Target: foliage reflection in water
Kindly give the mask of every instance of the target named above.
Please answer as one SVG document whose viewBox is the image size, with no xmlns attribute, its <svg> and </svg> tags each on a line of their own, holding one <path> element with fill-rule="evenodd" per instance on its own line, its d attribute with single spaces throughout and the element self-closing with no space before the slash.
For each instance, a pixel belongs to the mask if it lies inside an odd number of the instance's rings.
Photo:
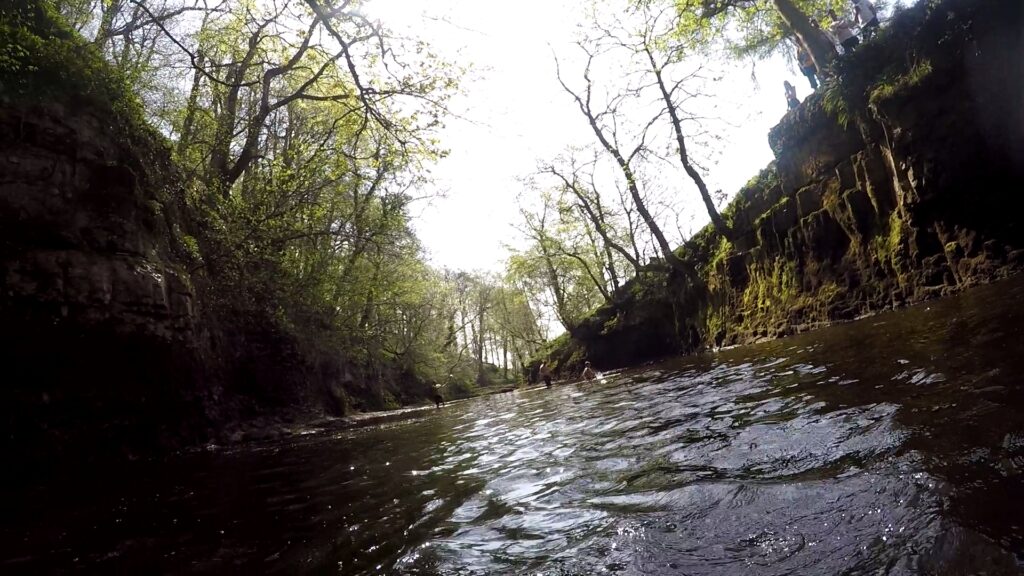
<svg viewBox="0 0 1024 576">
<path fill-rule="evenodd" d="M 233 450 L 189 454 L 161 464 L 138 465 L 68 491 L 50 485 L 29 498 L 8 499 L 4 517 L 21 521 L 3 529 L 5 569 L 220 573 L 237 570 L 266 573 L 421 574 L 975 574 L 1018 574 L 1024 554 L 1024 478 L 1024 391 L 1017 382 L 1024 364 L 1024 281 L 979 288 L 962 296 L 783 340 L 606 376 L 598 384 L 526 391 L 453 404 L 420 420 L 337 434 L 317 434 Z"/>
</svg>

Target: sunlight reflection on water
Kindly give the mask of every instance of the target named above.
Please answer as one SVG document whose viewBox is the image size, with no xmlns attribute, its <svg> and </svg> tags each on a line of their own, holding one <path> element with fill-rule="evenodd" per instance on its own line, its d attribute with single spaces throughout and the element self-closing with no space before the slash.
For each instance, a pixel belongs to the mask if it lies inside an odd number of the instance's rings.
<svg viewBox="0 0 1024 576">
<path fill-rule="evenodd" d="M 86 500 L 71 492 L 41 489 L 44 497 L 8 503 L 5 512 L 28 521 L 3 530 L 3 566 L 35 573 L 85 569 L 92 572 L 343 574 L 840 574 L 1018 574 L 1024 550 L 1024 392 L 1017 379 L 1024 370 L 1024 313 L 1010 304 L 1024 301 L 1024 281 L 981 289 L 961 297 L 771 343 L 669 362 L 654 368 L 604 374 L 598 382 L 504 394 L 451 405 L 420 420 L 329 434 L 313 434 L 214 453 L 194 453 L 129 471 L 115 481 L 96 484 Z"/>
</svg>

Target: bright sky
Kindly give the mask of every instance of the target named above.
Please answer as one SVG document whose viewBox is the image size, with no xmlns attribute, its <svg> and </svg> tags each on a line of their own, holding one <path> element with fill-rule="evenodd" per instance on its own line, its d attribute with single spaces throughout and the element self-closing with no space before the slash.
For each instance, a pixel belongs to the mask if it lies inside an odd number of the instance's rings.
<svg viewBox="0 0 1024 576">
<path fill-rule="evenodd" d="M 437 189 L 445 195 L 419 207 L 414 224 L 433 264 L 455 269 L 501 271 L 508 253 L 506 246 L 522 246 L 520 236 L 513 226 L 518 220 L 517 197 L 523 189 L 519 179 L 536 171 L 538 161 L 555 157 L 568 145 L 594 142 L 586 122 L 556 81 L 552 51 L 559 55 L 565 76 L 578 79 L 581 69 L 573 43 L 586 16 L 578 0 L 519 0 L 510 3 L 491 0 L 372 0 L 363 8 L 388 27 L 426 40 L 442 56 L 470 69 L 451 108 L 460 118 L 450 119 L 439 138 L 450 154 L 433 169 Z M 756 63 L 738 63 L 724 78 L 707 89 L 722 97 L 722 105 L 715 112 L 729 122 L 712 125 L 725 132 L 717 165 L 710 166 L 705 177 L 712 190 L 721 188 L 731 196 L 772 159 L 766 133 L 786 113 L 782 81 L 789 78 L 802 98 L 808 93 L 806 81 L 779 58 Z M 680 179 L 678 193 L 695 231 L 707 221 L 695 188 Z"/>
</svg>

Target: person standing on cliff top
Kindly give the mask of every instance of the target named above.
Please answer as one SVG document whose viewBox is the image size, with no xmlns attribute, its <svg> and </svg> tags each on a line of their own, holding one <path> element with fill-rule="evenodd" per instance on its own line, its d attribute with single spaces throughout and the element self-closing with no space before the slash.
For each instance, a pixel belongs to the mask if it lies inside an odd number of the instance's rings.
<svg viewBox="0 0 1024 576">
<path fill-rule="evenodd" d="M 804 48 L 803 44 L 798 41 L 797 54 L 798 65 L 800 70 L 808 80 L 813 90 L 817 90 L 818 84 L 816 76 L 817 70 L 811 57 L 808 51 Z"/>
<path fill-rule="evenodd" d="M 847 19 L 838 17 L 835 11 L 830 9 L 828 13 L 832 21 L 830 28 L 834 36 L 842 47 L 845 53 L 852 53 L 860 41 L 854 33 L 854 24 Z"/>
<path fill-rule="evenodd" d="M 855 20 L 860 26 L 861 34 L 865 41 L 869 40 L 880 25 L 877 17 L 877 10 L 873 4 L 868 0 L 852 0 L 854 11 Z"/>
<path fill-rule="evenodd" d="M 546 362 L 540 365 L 539 370 L 539 374 L 541 378 L 545 383 L 546 387 L 552 387 L 552 373 L 550 368 Z"/>
<path fill-rule="evenodd" d="M 796 109 L 799 105 L 799 101 L 796 95 L 795 89 L 793 85 L 787 81 L 784 81 L 784 87 L 787 101 L 788 109 L 792 110 Z"/>
</svg>

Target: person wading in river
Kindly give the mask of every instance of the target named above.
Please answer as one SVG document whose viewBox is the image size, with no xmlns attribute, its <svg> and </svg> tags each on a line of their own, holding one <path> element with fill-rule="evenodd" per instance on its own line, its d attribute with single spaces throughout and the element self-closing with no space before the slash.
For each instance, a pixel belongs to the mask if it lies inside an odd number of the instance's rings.
<svg viewBox="0 0 1024 576">
<path fill-rule="evenodd" d="M 542 363 L 539 368 L 539 374 L 541 378 L 545 383 L 546 387 L 552 387 L 552 373 L 550 367 L 546 363 Z"/>
<path fill-rule="evenodd" d="M 591 367 L 591 363 L 588 361 L 585 362 L 585 367 L 582 373 L 582 377 L 587 381 L 593 381 L 597 377 L 595 372 Z"/>
</svg>

